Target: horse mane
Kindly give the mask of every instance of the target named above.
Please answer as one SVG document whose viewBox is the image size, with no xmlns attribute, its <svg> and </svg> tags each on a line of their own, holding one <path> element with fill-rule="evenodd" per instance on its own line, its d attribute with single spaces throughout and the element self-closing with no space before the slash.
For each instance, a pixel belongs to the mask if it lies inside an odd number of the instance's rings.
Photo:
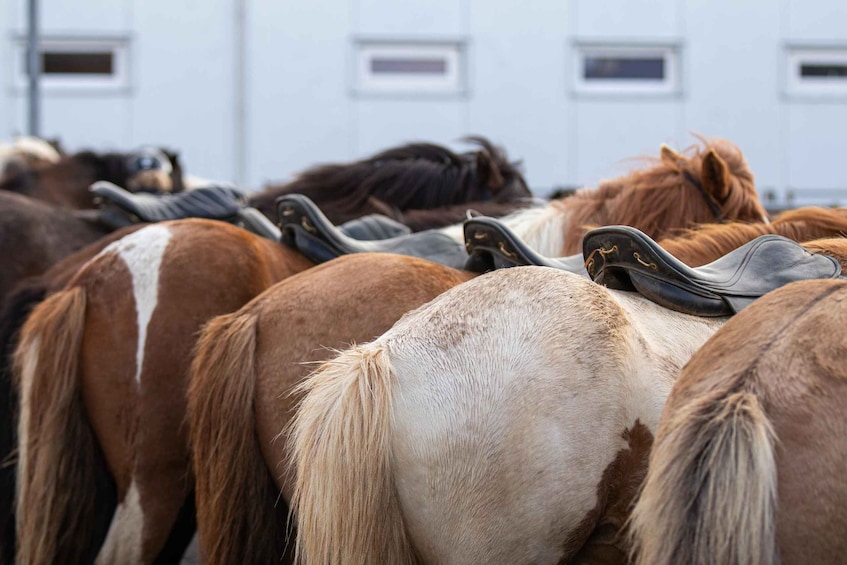
<svg viewBox="0 0 847 565">
<path fill-rule="evenodd" d="M 655 237 L 663 237 L 663 226 L 674 225 L 680 226 L 715 219 L 703 196 L 686 178 L 686 174 L 700 180 L 703 157 L 713 150 L 724 162 L 730 174 L 730 188 L 726 201 L 717 203 L 725 216 L 736 216 L 747 207 L 759 206 L 753 175 L 740 149 L 728 140 L 699 138 L 703 146 L 695 145 L 683 151 L 679 160 L 672 162 L 659 158 L 645 157 L 639 158 L 654 166 L 634 171 L 615 179 L 603 181 L 596 189 L 581 189 L 572 196 L 555 203 L 571 213 L 567 237 L 568 242 L 579 237 L 589 224 L 605 225 L 610 223 L 641 226 L 641 230 Z"/>
<path fill-rule="evenodd" d="M 810 252 L 829 256 L 837 260 L 841 266 L 843 273 L 847 273 L 847 238 L 838 237 L 836 238 L 827 238 L 804 242 L 803 247 Z"/>
<path fill-rule="evenodd" d="M 476 150 L 458 154 L 445 147 L 429 143 L 411 143 L 383 151 L 365 159 L 349 163 L 319 165 L 306 170 L 289 183 L 282 185 L 268 185 L 263 193 L 251 197 L 251 204 L 274 217 L 273 203 L 280 195 L 297 193 L 305 195 L 317 203 L 336 224 L 342 215 L 346 219 L 358 217 L 370 198 L 374 198 L 401 211 L 434 208 L 467 202 L 494 200 L 502 202 L 531 197 L 518 163 L 509 161 L 506 152 L 483 137 L 467 137 L 463 140 L 476 146 Z"/>
<path fill-rule="evenodd" d="M 831 209 L 815 207 L 806 207 L 782 213 L 769 224 L 756 223 L 733 222 L 722 224 L 703 224 L 685 231 L 674 237 L 661 240 L 659 244 L 674 256 L 690 266 L 699 266 L 710 262 L 741 246 L 759 236 L 769 234 L 781 235 L 795 241 L 802 242 L 847 233 L 847 209 Z"/>
</svg>

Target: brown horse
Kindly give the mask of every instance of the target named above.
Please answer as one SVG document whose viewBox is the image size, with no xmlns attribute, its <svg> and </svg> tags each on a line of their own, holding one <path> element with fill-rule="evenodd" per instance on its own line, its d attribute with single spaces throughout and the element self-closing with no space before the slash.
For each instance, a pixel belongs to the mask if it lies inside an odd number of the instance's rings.
<svg viewBox="0 0 847 565">
<path fill-rule="evenodd" d="M 847 339 L 841 314 L 847 316 L 847 284 L 843 281 L 808 281 L 790 285 L 768 294 L 732 319 L 693 356 L 674 384 L 661 415 L 643 489 L 632 514 L 631 531 L 639 564 L 763 564 L 844 563 L 847 547 L 847 485 L 843 479 L 847 450 L 844 434 L 847 424 L 847 371 L 844 367 Z M 846 249 L 844 240 L 835 243 Z"/>
<path fill-rule="evenodd" d="M 333 223 L 340 224 L 368 213 L 380 213 L 390 216 L 417 231 L 445 226 L 463 221 L 468 207 L 485 214 L 498 217 L 530 204 L 531 194 L 517 164 L 510 162 L 505 151 L 482 137 L 468 137 L 463 140 L 477 147 L 473 150 L 459 155 L 445 147 L 428 143 L 413 143 L 388 149 L 370 157 L 352 163 L 320 165 L 304 171 L 289 183 L 268 185 L 262 193 L 251 196 L 250 203 L 271 218 L 276 218 L 275 199 L 286 194 L 303 194 L 316 203 Z"/>
<path fill-rule="evenodd" d="M 280 533 L 286 518 L 286 506 L 277 500 L 280 488 L 287 504 L 291 494 L 291 465 L 284 441 L 276 438 L 291 420 L 297 400 L 290 393 L 314 365 L 352 342 L 366 342 L 383 333 L 404 314 L 475 275 L 415 259 L 386 255 L 356 255 L 341 258 L 288 279 L 272 287 L 236 313 L 210 321 L 198 343 L 189 392 L 188 408 L 195 465 L 198 523 L 202 552 L 209 563 L 228 563 L 240 556 L 250 562 L 264 562 L 282 554 L 286 539 Z M 787 212 L 770 224 L 714 224 L 660 243 L 690 265 L 703 265 L 762 234 L 775 233 L 801 241 L 845 232 L 847 224 L 846 210 L 811 208 Z"/>
<path fill-rule="evenodd" d="M 19 471 L 19 553 L 25 560 L 73 562 L 100 542 L 89 533 L 91 514 L 81 511 L 94 483 L 80 480 L 73 473 L 96 467 L 97 449 L 101 450 L 116 485 L 119 504 L 100 556 L 128 562 L 149 562 L 162 553 L 168 538 L 194 484 L 182 421 L 191 351 L 201 324 L 215 316 L 236 310 L 273 283 L 313 266 L 297 253 L 217 222 L 183 221 L 150 226 L 124 238 L 89 262 L 66 288 L 35 308 L 21 334 L 19 352 L 28 349 L 33 360 L 24 379 L 32 392 L 23 402 L 34 407 L 33 413 L 54 414 L 52 418 L 34 418 L 21 423 L 22 456 Z M 518 213 L 508 221 L 541 252 L 559 256 L 576 245 L 566 237 L 579 239 L 583 230 L 568 226 L 569 221 L 589 223 L 632 223 L 656 235 L 717 216 L 755 221 L 764 216 L 741 153 L 732 145 L 720 142 L 687 158 L 669 151 L 647 171 L 640 171 L 564 201 Z M 81 442 L 97 447 L 93 452 L 72 448 Z M 67 466 L 57 466 L 55 457 L 72 457 Z M 72 397 L 56 397 L 60 382 Z M 53 366 L 57 359 L 66 359 L 69 365 Z M 45 496 L 57 503 L 45 506 Z M 639 207 L 646 220 L 639 223 Z"/>
<path fill-rule="evenodd" d="M 293 509 L 298 522 L 297 551 L 311 563 L 398 563 L 561 562 L 626 563 L 628 548 L 620 533 L 641 480 L 661 407 L 682 365 L 724 320 L 691 317 L 665 309 L 635 294 L 609 290 L 577 276 L 550 269 L 517 268 L 496 271 L 453 288 L 402 319 L 374 342 L 348 350 L 326 364 L 295 392 L 306 395 L 298 407 L 292 431 L 292 454 L 297 467 Z M 290 332 L 271 345 L 256 327 L 251 329 L 258 348 L 268 352 L 286 342 Z M 248 360 L 247 368 L 261 368 L 266 359 Z M 691 498 L 681 490 L 678 506 L 684 507 Z M 736 498 L 729 503 L 736 509 L 747 503 Z M 832 253 L 847 251 L 842 239 Z M 221 353 L 219 361 L 234 364 Z M 242 350 L 252 348 L 241 339 Z"/>
<path fill-rule="evenodd" d="M 124 187 L 144 188 L 150 172 L 166 170 L 166 180 L 160 180 L 158 175 L 154 175 L 155 181 L 151 188 L 164 189 L 169 192 L 179 192 L 184 189 L 182 168 L 177 154 L 166 150 L 155 150 L 157 161 L 156 168 L 139 166 L 139 161 L 151 156 L 151 150 L 143 148 L 136 152 L 124 153 L 96 153 L 89 150 L 63 156 L 55 163 L 35 168 L 21 167 L 6 171 L 0 183 L 0 189 L 18 193 L 62 207 L 78 210 L 96 208 L 95 202 L 89 190 L 90 185 L 99 180 L 105 180 Z"/>
</svg>

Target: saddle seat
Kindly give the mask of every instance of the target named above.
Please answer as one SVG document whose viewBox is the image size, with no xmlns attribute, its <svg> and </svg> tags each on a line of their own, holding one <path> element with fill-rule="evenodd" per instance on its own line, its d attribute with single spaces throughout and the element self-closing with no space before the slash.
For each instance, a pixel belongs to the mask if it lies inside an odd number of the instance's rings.
<svg viewBox="0 0 847 565">
<path fill-rule="evenodd" d="M 467 258 L 463 246 L 445 234 L 435 230 L 431 230 L 374 241 L 361 241 L 348 236 L 332 223 L 308 197 L 298 194 L 281 196 L 277 201 L 277 207 L 280 224 L 282 243 L 297 250 L 315 263 L 322 263 L 345 254 L 377 252 L 398 254 L 422 258 L 456 268 L 462 268 Z"/>
<path fill-rule="evenodd" d="M 519 266 L 544 266 L 571 272 L 585 276 L 586 274 L 583 264 L 583 257 L 579 254 L 567 257 L 555 258 L 544 257 L 532 249 L 498 219 L 482 216 L 464 221 L 465 248 L 469 256 L 465 265 L 466 270 L 482 273 L 497 269 Z"/>
<path fill-rule="evenodd" d="M 189 218 L 202 218 L 222 220 L 232 220 L 244 205 L 245 199 L 243 193 L 231 186 L 220 185 L 201 187 L 196 189 L 175 194 L 132 193 L 108 181 L 97 181 L 89 189 L 99 199 L 101 208 L 107 210 L 114 208 L 128 216 L 131 223 L 144 222 L 157 222 Z"/>
<path fill-rule="evenodd" d="M 635 291 L 661 306 L 683 313 L 707 317 L 729 316 L 739 311 L 766 293 L 791 282 L 802 280 L 837 278 L 841 272 L 840 264 L 831 257 L 809 253 L 800 244 L 778 235 L 761 236 L 707 265 L 691 268 L 674 257 L 641 231 L 627 226 L 608 226 L 589 231 L 583 239 L 583 254 L 587 271 L 591 279 L 612 289 Z"/>
</svg>

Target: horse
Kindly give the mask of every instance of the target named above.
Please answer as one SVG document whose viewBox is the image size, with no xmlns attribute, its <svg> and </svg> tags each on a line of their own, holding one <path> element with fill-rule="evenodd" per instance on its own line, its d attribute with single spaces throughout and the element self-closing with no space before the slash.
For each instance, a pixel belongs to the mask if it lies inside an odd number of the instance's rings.
<svg viewBox="0 0 847 565">
<path fill-rule="evenodd" d="M 429 143 L 411 143 L 388 149 L 361 160 L 344 164 L 318 165 L 301 173 L 286 184 L 271 183 L 265 186 L 263 193 L 250 197 L 250 204 L 273 218 L 276 198 L 286 194 L 303 194 L 316 203 L 333 223 L 340 224 L 367 213 L 382 213 L 407 225 L 414 231 L 445 226 L 463 221 L 467 208 L 472 208 L 488 215 L 501 216 L 518 208 L 527 206 L 532 195 L 521 172 L 519 163 L 510 162 L 504 149 L 497 147 L 484 137 L 472 136 L 462 139 L 476 148 L 460 155 L 445 147 Z"/>
<path fill-rule="evenodd" d="M 728 322 L 690 359 L 672 388 L 660 417 L 643 487 L 633 511 L 630 528 L 637 564 L 646 564 L 841 563 L 847 550 L 847 490 L 841 477 L 847 454 L 843 433 L 847 425 L 847 376 L 843 364 L 847 339 L 839 316 L 847 313 L 847 284 L 843 281 L 808 281 L 791 284 L 766 295 Z"/>
<path fill-rule="evenodd" d="M 626 562 L 628 549 L 621 535 L 632 502 L 647 468 L 647 459 L 660 411 L 680 369 L 727 319 L 693 317 L 662 308 L 636 294 L 611 290 L 573 274 L 539 266 L 497 270 L 455 287 L 402 318 L 376 341 L 340 352 L 294 390 L 303 397 L 292 423 L 290 447 L 296 470 L 291 510 L 297 521 L 296 551 L 303 560 L 319 563 L 497 563 Z M 733 348 L 745 337 L 736 333 Z M 680 491 L 681 506 L 690 499 Z"/>
<path fill-rule="evenodd" d="M 209 221 L 185 220 L 148 226 L 117 242 L 85 265 L 64 290 L 53 295 L 33 310 L 20 334 L 17 351 L 33 362 L 18 364 L 21 387 L 32 392 L 22 396 L 21 412 L 55 414 L 49 419 L 22 419 L 19 424 L 20 452 L 18 502 L 19 556 L 24 560 L 74 562 L 84 552 L 96 552 L 102 538 L 101 559 L 148 563 L 166 547 L 179 548 L 184 532 L 177 526 L 181 509 L 189 504 L 193 481 L 184 429 L 180 426 L 184 413 L 189 360 L 200 326 L 217 315 L 235 311 L 274 283 L 314 265 L 297 253 L 227 225 Z M 568 221 L 630 223 L 658 234 L 717 216 L 755 221 L 764 215 L 741 152 L 727 142 L 718 142 L 687 157 L 676 153 L 655 162 L 652 167 L 557 203 L 517 213 L 506 221 L 542 253 L 555 255 L 573 247 L 566 234 L 583 232 L 568 228 Z M 96 468 L 99 448 L 116 485 L 118 505 L 109 531 L 91 534 L 93 513 L 80 511 L 97 482 L 78 480 L 71 471 Z M 67 467 L 55 465 L 56 458 L 64 454 L 72 458 Z M 57 397 L 59 383 L 64 383 L 72 397 Z M 49 368 L 58 358 L 67 360 L 59 372 Z M 74 449 L 81 441 L 95 450 Z M 57 501 L 55 506 L 44 505 L 45 498 Z M 646 222 L 638 222 L 639 205 Z"/>
<path fill-rule="evenodd" d="M 62 154 L 57 141 L 51 141 L 31 136 L 19 136 L 8 142 L 0 142 L 0 178 L 4 176 L 7 166 L 31 169 L 58 162 Z"/>
<path fill-rule="evenodd" d="M 388 330 L 401 316 L 476 275 L 413 258 L 364 254 L 342 257 L 276 284 L 237 312 L 209 321 L 197 343 L 188 390 L 188 417 L 195 469 L 197 514 L 201 551 L 208 563 L 225 563 L 242 558 L 249 562 L 269 562 L 283 554 L 287 537 L 283 536 L 287 505 L 293 491 L 291 457 L 278 433 L 288 427 L 299 397 L 290 393 L 305 378 L 315 363 L 325 361 L 333 351 L 355 342 L 366 342 Z M 761 234 L 776 233 L 801 240 L 843 233 L 847 223 L 845 210 L 811 208 L 784 213 L 770 224 L 713 224 L 660 243 L 693 267 L 708 263 Z"/>
<path fill-rule="evenodd" d="M 88 150 L 62 156 L 58 161 L 37 168 L 9 167 L 0 182 L 0 189 L 26 195 L 62 207 L 77 210 L 96 208 L 96 204 L 89 190 L 89 186 L 99 180 L 105 180 L 123 187 L 132 187 L 136 190 L 144 189 L 152 177 L 153 185 L 147 188 L 151 190 L 163 190 L 169 192 L 181 192 L 184 188 L 182 177 L 183 173 L 178 154 L 165 149 L 142 148 L 135 152 L 125 153 L 96 153 Z M 165 179 L 161 178 L 161 172 L 166 172 Z"/>
</svg>

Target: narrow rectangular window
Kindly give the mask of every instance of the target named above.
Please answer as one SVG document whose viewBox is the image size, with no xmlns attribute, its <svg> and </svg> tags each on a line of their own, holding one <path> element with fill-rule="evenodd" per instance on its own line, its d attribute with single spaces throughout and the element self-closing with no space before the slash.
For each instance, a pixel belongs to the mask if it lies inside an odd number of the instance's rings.
<svg viewBox="0 0 847 565">
<path fill-rule="evenodd" d="M 127 42 L 121 39 L 59 38 L 44 37 L 40 43 L 40 56 L 42 83 L 45 88 L 51 89 L 56 87 L 78 89 L 128 87 L 127 50 Z M 17 59 L 16 84 L 22 88 L 26 87 L 29 69 L 26 42 L 21 38 L 16 41 Z"/>
<path fill-rule="evenodd" d="M 786 59 L 787 63 L 786 68 L 787 73 L 786 88 L 787 93 L 793 97 L 847 97 L 847 47 L 839 48 L 807 48 L 789 47 Z"/>
<path fill-rule="evenodd" d="M 656 94 L 678 92 L 678 52 L 674 45 L 659 46 L 583 44 L 577 45 L 574 51 L 574 91 L 578 93 L 619 94 Z"/>
<path fill-rule="evenodd" d="M 363 94 L 454 94 L 462 92 L 464 85 L 464 45 L 460 42 L 401 42 L 359 41 L 354 44 L 356 67 L 354 79 L 354 91 Z"/>
</svg>

